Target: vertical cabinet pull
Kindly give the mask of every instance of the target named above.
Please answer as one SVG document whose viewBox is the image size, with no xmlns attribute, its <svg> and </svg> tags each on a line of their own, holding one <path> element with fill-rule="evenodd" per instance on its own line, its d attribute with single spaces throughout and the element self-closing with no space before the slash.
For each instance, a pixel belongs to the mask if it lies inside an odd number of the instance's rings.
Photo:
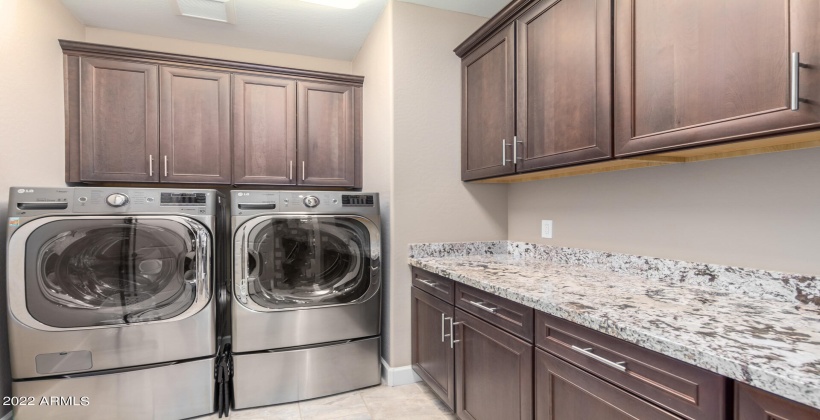
<svg viewBox="0 0 820 420">
<path fill-rule="evenodd" d="M 800 65 L 799 52 L 791 52 L 791 62 L 790 69 L 791 73 L 790 98 L 790 109 L 793 111 L 798 111 L 799 107 L 799 71 Z"/>
<path fill-rule="evenodd" d="M 453 322 L 453 318 L 448 318 L 450 323 L 450 335 L 449 333 L 450 341 L 450 348 L 452 349 L 454 348 L 454 344 L 459 342 L 462 340 L 454 340 L 454 326 L 463 324 L 463 322 Z"/>
<path fill-rule="evenodd" d="M 167 177 L 168 175 L 168 160 L 167 155 L 164 155 L 164 176 Z"/>
<path fill-rule="evenodd" d="M 514 136 L 514 141 L 513 145 L 514 153 L 514 164 L 518 164 L 518 160 L 523 160 L 523 153 L 522 153 L 520 157 L 517 152 L 519 143 L 523 146 L 523 143 L 525 142 L 517 140 L 517 136 Z M 523 148 L 522 151 L 523 152 Z"/>
<path fill-rule="evenodd" d="M 149 177 L 153 177 L 153 157 L 150 153 L 149 156 Z"/>
<path fill-rule="evenodd" d="M 292 180 L 293 178 L 293 160 L 289 161 L 289 167 L 288 180 Z"/>
<path fill-rule="evenodd" d="M 303 159 L 302 164 L 302 181 L 304 181 L 306 180 L 305 173 L 305 162 Z"/>
<path fill-rule="evenodd" d="M 506 139 L 502 139 L 502 166 L 505 166 L 507 161 L 506 158 Z"/>
</svg>

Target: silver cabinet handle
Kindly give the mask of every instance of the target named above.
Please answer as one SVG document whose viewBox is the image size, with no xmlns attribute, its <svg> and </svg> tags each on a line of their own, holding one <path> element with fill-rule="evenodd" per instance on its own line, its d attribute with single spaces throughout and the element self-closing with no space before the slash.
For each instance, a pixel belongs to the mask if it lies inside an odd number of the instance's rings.
<svg viewBox="0 0 820 420">
<path fill-rule="evenodd" d="M 437 285 L 437 283 L 435 282 L 422 279 L 418 279 L 418 281 L 424 284 L 435 288 Z"/>
<path fill-rule="evenodd" d="M 450 318 L 446 318 L 444 313 L 442 313 L 441 316 L 441 342 L 444 342 L 446 336 L 444 332 L 445 326 L 445 319 L 449 319 Z"/>
<path fill-rule="evenodd" d="M 502 166 L 506 166 L 507 159 L 506 158 L 506 139 L 502 139 Z"/>
<path fill-rule="evenodd" d="M 484 302 L 468 301 L 471 305 L 475 306 L 483 310 L 494 314 L 497 313 L 498 308 L 484 306 Z"/>
<path fill-rule="evenodd" d="M 168 160 L 167 155 L 164 155 L 164 176 L 167 177 L 168 175 Z"/>
<path fill-rule="evenodd" d="M 305 175 L 305 162 L 303 159 L 302 164 L 302 179 L 304 182 L 306 178 Z"/>
<path fill-rule="evenodd" d="M 790 68 L 791 74 L 790 97 L 790 109 L 793 111 L 797 111 L 799 108 L 799 74 L 800 62 L 799 58 L 800 54 L 799 52 L 791 52 L 791 64 Z"/>
<path fill-rule="evenodd" d="M 618 370 L 622 372 L 626 372 L 626 362 L 614 362 L 592 353 L 593 349 L 591 348 L 582 348 L 572 345 L 571 348 L 577 352 Z"/>
<path fill-rule="evenodd" d="M 514 141 L 513 145 L 514 153 L 514 163 L 517 164 L 519 160 L 523 160 L 523 152 L 521 157 L 519 157 L 517 152 L 519 144 L 523 145 L 524 142 L 522 141 L 517 140 L 517 136 L 514 136 Z"/>
<path fill-rule="evenodd" d="M 152 177 L 153 175 L 153 157 L 150 153 L 149 155 L 149 177 Z"/>
<path fill-rule="evenodd" d="M 450 341 L 450 349 L 454 348 L 454 344 L 459 342 L 462 340 L 454 340 L 454 326 L 457 325 L 463 324 L 463 322 L 453 322 L 453 318 L 448 318 L 450 321 L 450 335 L 449 333 Z"/>
<path fill-rule="evenodd" d="M 293 178 L 293 161 L 289 161 L 289 169 L 288 180 L 292 180 Z"/>
</svg>

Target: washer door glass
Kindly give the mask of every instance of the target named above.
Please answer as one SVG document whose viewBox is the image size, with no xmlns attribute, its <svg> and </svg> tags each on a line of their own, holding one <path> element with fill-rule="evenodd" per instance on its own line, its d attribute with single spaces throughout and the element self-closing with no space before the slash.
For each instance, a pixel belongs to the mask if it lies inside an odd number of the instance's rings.
<svg viewBox="0 0 820 420">
<path fill-rule="evenodd" d="M 366 294 L 371 285 L 370 235 L 367 228 L 355 218 L 326 216 L 307 216 L 296 218 L 273 218 L 253 226 L 248 237 L 248 295 L 256 303 L 267 308 L 275 309 L 329 305 L 353 302 Z"/>
<path fill-rule="evenodd" d="M 205 270 L 207 252 L 201 252 L 210 246 L 206 230 L 196 222 L 184 223 L 163 219 L 127 217 L 118 218 L 63 220 L 48 223 L 36 229 L 28 238 L 26 248 L 26 302 L 29 313 L 38 321 L 53 327 L 84 327 L 154 321 L 172 318 L 182 313 L 193 304 L 197 296 L 197 281 Z"/>
</svg>

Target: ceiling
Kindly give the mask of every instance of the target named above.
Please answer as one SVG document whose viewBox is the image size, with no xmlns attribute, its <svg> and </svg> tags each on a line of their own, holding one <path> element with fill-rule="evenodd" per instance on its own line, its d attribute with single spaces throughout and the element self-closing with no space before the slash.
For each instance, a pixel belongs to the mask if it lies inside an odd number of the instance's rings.
<svg viewBox="0 0 820 420">
<path fill-rule="evenodd" d="M 338 9 L 297 0 L 230 0 L 235 11 L 233 23 L 218 22 L 180 16 L 176 0 L 61 0 L 77 19 L 87 26 L 186 40 L 349 61 L 354 58 L 385 6 L 388 0 L 360 0 L 360 5 L 354 9 Z M 402 0 L 407 2 L 488 17 L 502 8 L 510 0 Z"/>
</svg>

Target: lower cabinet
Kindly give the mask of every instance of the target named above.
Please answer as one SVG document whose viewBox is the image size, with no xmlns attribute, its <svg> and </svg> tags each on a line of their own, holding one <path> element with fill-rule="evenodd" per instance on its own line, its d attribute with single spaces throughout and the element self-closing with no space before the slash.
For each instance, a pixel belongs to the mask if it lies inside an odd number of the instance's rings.
<svg viewBox="0 0 820 420">
<path fill-rule="evenodd" d="M 412 308 L 412 365 L 414 370 L 461 420 L 529 419 L 556 420 L 618 419 L 791 420 L 820 419 L 820 410 L 772 394 L 698 367 L 500 297 L 413 267 Z M 730 395 L 734 385 L 734 405 Z"/>
<path fill-rule="evenodd" d="M 538 348 L 535 357 L 535 399 L 536 418 L 542 420 L 581 419 L 678 419 L 682 418 L 665 411 L 586 372 Z"/>
<path fill-rule="evenodd" d="M 449 330 L 454 314 L 453 306 L 413 286 L 411 293 L 412 299 L 411 313 L 412 325 L 412 366 L 415 371 L 450 409 L 455 409 L 455 391 L 454 350 L 450 339 Z"/>
<path fill-rule="evenodd" d="M 532 357 L 533 349 L 532 345 L 490 324 L 456 308 L 455 352 L 456 372 L 456 413 L 459 418 L 472 420 L 491 419 L 533 419 L 532 387 L 533 381 Z"/>
</svg>

